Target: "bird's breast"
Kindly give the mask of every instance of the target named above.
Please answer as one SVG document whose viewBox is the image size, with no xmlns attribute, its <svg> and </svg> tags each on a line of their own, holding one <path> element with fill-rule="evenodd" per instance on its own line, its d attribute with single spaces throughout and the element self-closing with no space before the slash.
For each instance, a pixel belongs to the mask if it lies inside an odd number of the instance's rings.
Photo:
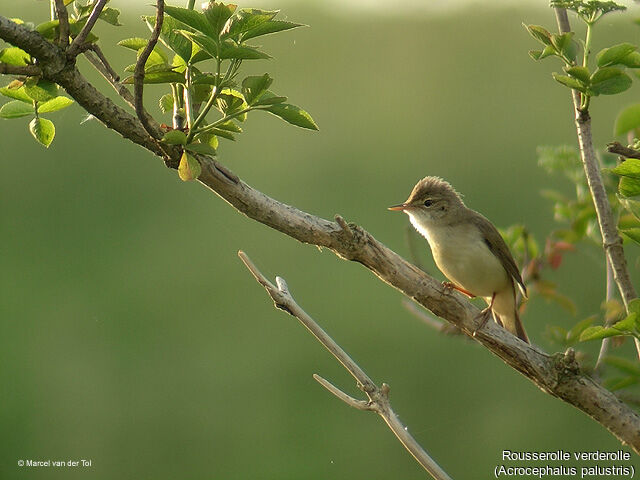
<svg viewBox="0 0 640 480">
<path fill-rule="evenodd" d="M 427 240 L 431 248 L 435 263 L 442 272 L 448 279 L 477 296 L 490 297 L 495 293 L 503 290 L 511 285 L 509 276 L 499 260 L 488 247 L 478 229 L 472 224 L 466 225 L 428 226 L 420 225 L 411 220 L 416 228 Z"/>
</svg>

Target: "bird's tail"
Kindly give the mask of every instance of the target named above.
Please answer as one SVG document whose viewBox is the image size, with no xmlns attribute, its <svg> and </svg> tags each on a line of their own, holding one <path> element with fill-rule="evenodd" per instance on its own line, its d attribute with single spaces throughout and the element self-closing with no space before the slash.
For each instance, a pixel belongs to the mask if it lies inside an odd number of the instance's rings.
<svg viewBox="0 0 640 480">
<path fill-rule="evenodd" d="M 513 332 L 516 336 L 522 340 L 527 343 L 531 343 L 530 342 L 527 335 L 518 313 L 517 308 L 515 310 L 515 332 Z"/>
</svg>

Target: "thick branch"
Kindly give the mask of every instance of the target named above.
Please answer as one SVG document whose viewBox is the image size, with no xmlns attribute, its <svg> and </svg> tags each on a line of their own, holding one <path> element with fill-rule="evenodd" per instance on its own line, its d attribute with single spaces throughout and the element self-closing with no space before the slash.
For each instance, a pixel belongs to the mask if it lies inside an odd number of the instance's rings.
<svg viewBox="0 0 640 480">
<path fill-rule="evenodd" d="M 349 405 L 355 408 L 374 411 L 380 415 L 405 448 L 409 451 L 425 470 L 436 480 L 452 480 L 406 430 L 391 407 L 388 396 L 389 386 L 384 384 L 379 388 L 346 352 L 300 307 L 290 293 L 285 281 L 280 277 L 276 277 L 277 287 L 272 284 L 257 268 L 243 252 L 239 252 L 239 256 L 256 279 L 266 290 L 277 308 L 285 311 L 298 319 L 318 340 L 345 368 L 358 382 L 358 386 L 367 396 L 369 401 L 365 402 L 355 399 L 339 389 L 321 377 L 314 375 L 315 379 L 329 391 Z"/>
<path fill-rule="evenodd" d="M 95 4 L 93 9 L 83 28 L 73 41 L 67 52 L 70 57 L 76 57 L 82 50 L 87 37 L 93 28 L 108 0 L 98 0 Z"/>
<path fill-rule="evenodd" d="M 145 71 L 145 65 L 150 55 L 153 51 L 157 43 L 162 27 L 164 16 L 164 0 L 157 0 L 157 10 L 154 29 L 150 38 L 144 49 L 138 58 L 135 68 L 134 75 L 134 98 L 136 114 L 146 131 L 154 138 L 160 138 L 158 133 L 151 124 L 150 120 L 150 116 L 146 110 L 143 103 L 143 95 Z"/>
<path fill-rule="evenodd" d="M 478 310 L 459 294 L 450 292 L 435 280 L 374 239 L 369 233 L 357 226 L 328 221 L 279 202 L 248 186 L 216 161 L 200 156 L 204 168 L 198 180 L 247 216 L 305 243 L 329 248 L 342 258 L 359 262 L 383 280 L 427 308 L 433 313 L 455 325 L 469 335 L 476 331 Z M 640 454 L 640 416 L 608 391 L 580 372 L 576 363 L 561 356 L 551 356 L 519 340 L 490 321 L 473 338 L 531 380 L 544 391 L 560 398 L 591 416 Z M 44 75 L 61 85 L 80 105 L 110 128 L 161 157 L 163 153 L 155 141 L 150 137 L 136 118 L 120 108 L 99 92 L 72 66 L 67 66 L 65 53 L 38 34 L 0 16 L 0 38 L 21 48 L 37 58 Z M 172 148 L 169 152 L 174 167 L 181 150 Z"/>
<path fill-rule="evenodd" d="M 33 76 L 39 75 L 43 74 L 41 70 L 37 65 L 28 65 L 20 66 L 12 65 L 0 62 L 0 74 Z"/>
</svg>

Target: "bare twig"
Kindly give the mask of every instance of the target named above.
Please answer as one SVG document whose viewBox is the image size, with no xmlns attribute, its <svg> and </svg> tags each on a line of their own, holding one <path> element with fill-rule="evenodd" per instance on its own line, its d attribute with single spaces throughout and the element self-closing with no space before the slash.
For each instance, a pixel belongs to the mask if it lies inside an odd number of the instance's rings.
<svg viewBox="0 0 640 480">
<path fill-rule="evenodd" d="M 436 280 L 403 259 L 359 226 L 349 223 L 351 234 L 346 234 L 337 223 L 323 219 L 280 202 L 249 186 L 214 159 L 200 156 L 203 170 L 198 180 L 246 216 L 302 242 L 328 248 L 341 258 L 359 262 L 381 279 L 438 316 L 461 328 L 469 336 L 478 326 L 478 309 L 460 294 L 448 291 Z M 576 364 L 567 362 L 564 356 L 551 356 L 531 345 L 526 344 L 492 322 L 488 322 L 473 338 L 513 368 L 527 377 L 545 392 L 563 400 L 581 410 L 605 427 L 614 435 L 640 453 L 640 416 L 610 392 L 582 373 Z M 0 15 L 0 38 L 26 51 L 37 58 L 44 77 L 61 85 L 72 98 L 89 113 L 116 132 L 162 158 L 169 154 L 170 166 L 176 169 L 181 152 L 179 148 L 165 146 L 167 153 L 148 135 L 137 118 L 116 105 L 84 78 L 76 68 L 65 68 L 66 58 L 59 48 L 47 41 L 40 35 Z"/>
<path fill-rule="evenodd" d="M 345 368 L 357 381 L 359 388 L 368 396 L 369 402 L 355 399 L 339 389 L 318 375 L 314 375 L 315 379 L 338 398 L 354 408 L 374 411 L 380 415 L 405 448 L 409 451 L 425 470 L 436 480 L 452 480 L 424 450 L 408 432 L 392 409 L 388 397 L 389 387 L 385 383 L 379 388 L 370 378 L 340 346 L 298 305 L 290 293 L 285 281 L 280 277 L 276 277 L 277 287 L 272 284 L 257 268 L 251 261 L 244 252 L 240 251 L 239 256 L 255 278 L 266 290 L 274 302 L 276 307 L 296 317 Z"/>
<path fill-rule="evenodd" d="M 126 86 L 119 82 L 119 78 L 106 62 L 101 59 L 93 47 L 91 51 L 85 52 L 85 57 L 94 67 L 112 86 L 117 93 L 135 110 L 135 103 L 133 95 Z"/>
<path fill-rule="evenodd" d="M 580 152 L 585 174 L 594 204 L 602 238 L 604 250 L 613 270 L 613 276 L 621 295 L 623 302 L 628 314 L 628 305 L 637 295 L 629 274 L 625 257 L 622 240 L 618 232 L 616 223 L 607 196 L 593 144 L 591 129 L 591 120 L 588 110 L 580 108 L 580 99 L 577 91 L 572 90 L 572 96 L 575 112 L 575 122 Z M 561 33 L 567 33 L 571 31 L 566 10 L 562 8 L 555 8 L 556 18 Z M 636 348 L 640 356 L 640 340 L 635 338 Z"/>
<path fill-rule="evenodd" d="M 623 157 L 630 158 L 640 159 L 640 151 L 624 146 L 620 143 L 615 141 L 608 144 L 607 147 L 608 152 L 620 155 Z"/>
<path fill-rule="evenodd" d="M 406 298 L 402 298 L 402 304 L 405 309 L 428 326 L 441 333 L 453 335 L 462 335 L 463 333 L 458 327 L 431 315 L 424 310 L 416 306 L 415 302 L 413 302 Z"/>
<path fill-rule="evenodd" d="M 56 14 L 58 18 L 59 22 L 59 43 L 62 48 L 66 48 L 69 44 L 69 39 L 70 31 L 68 15 L 67 9 L 64 4 L 64 0 L 55 0 L 55 4 Z"/>
<path fill-rule="evenodd" d="M 102 63 L 105 69 L 113 81 L 120 82 L 120 77 L 116 71 L 112 68 L 109 62 L 99 46 L 99 45 L 95 44 L 91 44 L 89 49 L 95 53 L 95 54 Z"/>
<path fill-rule="evenodd" d="M 143 126 L 149 135 L 154 138 L 160 138 L 159 134 L 153 127 L 149 121 L 150 116 L 144 107 L 143 100 L 143 95 L 145 71 L 145 65 L 148 59 L 155 47 L 159 38 L 161 32 L 164 16 L 164 0 L 157 0 L 156 5 L 157 9 L 154 28 L 151 36 L 146 46 L 138 58 L 135 68 L 134 75 L 134 100 L 136 113 Z"/>
<path fill-rule="evenodd" d="M 20 66 L 12 65 L 0 62 L 0 74 L 15 75 L 21 75 L 32 76 L 41 75 L 42 73 L 41 69 L 36 65 L 28 65 Z"/>
<path fill-rule="evenodd" d="M 87 37 L 93 28 L 99 17 L 108 0 L 97 0 L 92 11 L 80 33 L 75 38 L 67 50 L 67 55 L 70 57 L 76 57 L 82 50 Z"/>
<path fill-rule="evenodd" d="M 613 300 L 615 294 L 614 290 L 615 286 L 613 279 L 613 271 L 609 260 L 605 257 L 606 267 L 606 302 Z M 612 339 L 609 337 L 603 339 L 597 360 L 594 369 L 594 373 L 598 374 L 600 369 L 602 365 L 603 360 L 606 356 L 610 348 L 610 344 Z M 606 324 L 609 326 L 610 321 Z"/>
</svg>

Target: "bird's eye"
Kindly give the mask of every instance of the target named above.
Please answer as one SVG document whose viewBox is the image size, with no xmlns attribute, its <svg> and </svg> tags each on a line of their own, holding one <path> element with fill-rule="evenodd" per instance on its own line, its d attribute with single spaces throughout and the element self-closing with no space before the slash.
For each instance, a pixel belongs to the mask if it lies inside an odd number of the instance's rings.
<svg viewBox="0 0 640 480">
<path fill-rule="evenodd" d="M 433 203 L 433 201 L 429 199 L 428 199 L 424 201 L 424 206 L 427 207 L 431 206 Z"/>
</svg>

